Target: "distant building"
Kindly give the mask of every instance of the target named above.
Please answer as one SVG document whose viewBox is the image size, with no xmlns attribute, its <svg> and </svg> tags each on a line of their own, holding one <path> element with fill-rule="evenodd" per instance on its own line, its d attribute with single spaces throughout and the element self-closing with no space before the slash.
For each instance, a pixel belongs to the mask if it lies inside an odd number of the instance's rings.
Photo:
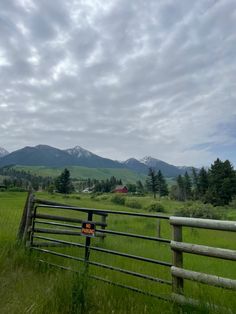
<svg viewBox="0 0 236 314">
<path fill-rule="evenodd" d="M 118 193 L 128 193 L 128 188 L 126 186 L 122 185 L 120 185 L 116 186 L 116 187 L 113 191 L 113 192 Z"/>
<path fill-rule="evenodd" d="M 83 190 L 82 189 L 82 193 L 92 193 L 94 190 L 94 186 L 90 187 L 88 187 Z"/>
</svg>

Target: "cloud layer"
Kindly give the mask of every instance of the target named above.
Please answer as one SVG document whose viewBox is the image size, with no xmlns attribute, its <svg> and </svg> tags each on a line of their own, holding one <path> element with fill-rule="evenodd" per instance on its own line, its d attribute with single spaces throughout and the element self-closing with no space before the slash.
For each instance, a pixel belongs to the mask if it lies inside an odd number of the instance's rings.
<svg viewBox="0 0 236 314">
<path fill-rule="evenodd" d="M 119 0 L 115 1 L 91 0 L 70 1 L 60 0 L 55 1 L 1 0 L 0 8 L 0 145 L 10 150 L 16 149 L 26 145 L 35 145 L 41 143 L 63 148 L 79 145 L 101 155 L 115 159 L 124 159 L 131 156 L 141 157 L 147 154 L 180 165 L 206 165 L 217 157 L 228 158 L 236 164 L 236 61 L 236 4 L 234 0 L 215 1 L 211 0 L 193 1 Z"/>
</svg>

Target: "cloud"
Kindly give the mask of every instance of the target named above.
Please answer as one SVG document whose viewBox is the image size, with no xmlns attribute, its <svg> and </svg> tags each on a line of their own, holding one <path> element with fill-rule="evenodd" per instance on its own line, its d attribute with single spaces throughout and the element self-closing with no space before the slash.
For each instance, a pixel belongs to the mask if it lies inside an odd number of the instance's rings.
<svg viewBox="0 0 236 314">
<path fill-rule="evenodd" d="M 229 158 L 236 164 L 235 154 L 236 92 L 236 65 L 235 61 L 236 49 L 236 5 L 234 0 L 216 1 L 157 1 L 126 0 L 108 1 L 58 1 L 56 6 L 51 1 L 15 0 L 5 0 L 0 3 L 0 145 L 9 150 L 17 149 L 25 145 L 34 145 L 42 143 L 63 148 L 74 146 L 78 144 L 96 153 L 115 159 L 123 159 L 133 156 L 138 158 L 148 154 L 175 164 L 199 165 L 211 163 L 216 157 Z"/>
</svg>

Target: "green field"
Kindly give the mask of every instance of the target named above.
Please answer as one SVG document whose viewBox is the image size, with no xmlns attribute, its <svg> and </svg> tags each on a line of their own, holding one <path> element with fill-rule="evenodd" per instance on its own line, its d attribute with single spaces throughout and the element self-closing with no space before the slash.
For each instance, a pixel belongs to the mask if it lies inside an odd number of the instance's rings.
<svg viewBox="0 0 236 314">
<path fill-rule="evenodd" d="M 103 180 L 108 179 L 112 176 L 114 176 L 119 179 L 121 179 L 125 183 L 134 183 L 139 180 L 144 181 L 146 177 L 144 174 L 139 174 L 130 170 L 126 169 L 106 168 L 91 168 L 76 166 L 67 167 L 70 172 L 72 178 L 81 179 L 86 179 L 90 178 L 92 179 Z M 64 168 L 54 168 L 42 166 L 15 166 L 15 169 L 20 170 L 28 171 L 36 175 L 55 177 L 61 174 Z"/>
<path fill-rule="evenodd" d="M 94 280 L 87 280 L 80 275 L 75 275 L 70 272 L 58 270 L 38 262 L 39 258 L 54 263 L 70 267 L 81 272 L 83 268 L 82 263 L 43 253 L 30 252 L 16 244 L 16 236 L 19 223 L 26 196 L 26 193 L 0 192 L 0 199 L 0 288 L 0 313 L 113 313 L 179 313 L 223 313 L 221 309 L 217 310 L 195 309 L 191 308 L 177 309 L 175 305 Z M 165 244 L 142 240 L 108 235 L 103 242 L 97 238 L 92 239 L 92 245 L 169 262 L 171 261 L 171 252 L 169 246 Z M 75 205 L 83 207 L 142 212 L 147 205 L 153 201 L 149 196 L 134 198 L 142 205 L 142 209 L 133 209 L 111 203 L 110 195 L 103 195 L 95 197 L 80 195 L 71 195 L 66 198 L 62 196 L 38 193 L 37 197 Z M 171 280 L 169 269 L 165 267 L 92 251 L 91 259 L 102 263 L 140 272 L 164 279 Z M 236 306 L 235 293 L 218 288 L 214 288 L 186 281 L 185 288 L 185 295 L 200 299 L 202 302 L 215 303 L 232 309 L 232 313 L 236 313 Z M 184 259 L 184 266 L 189 269 L 236 279 L 236 265 L 232 262 L 185 254 Z M 166 286 L 139 278 L 92 266 L 88 268 L 91 274 L 157 294 L 169 294 L 172 287 Z M 225 232 L 221 232 L 184 228 L 184 241 L 188 242 L 225 248 L 236 249 L 236 234 Z M 157 221 L 134 217 L 108 215 L 108 229 L 146 235 L 155 236 Z M 164 206 L 168 214 L 172 214 L 183 204 L 164 199 L 160 201 Z M 70 248 L 53 248 L 54 251 L 62 252 L 79 257 L 83 256 L 84 252 L 79 248 Z M 171 238 L 171 229 L 167 221 L 161 223 L 161 235 L 165 238 Z M 57 238 L 69 240 L 80 243 L 84 243 L 84 238 L 72 236 L 57 236 Z M 61 210 L 56 214 L 86 218 L 83 214 Z M 230 215 L 234 218 L 234 209 L 228 209 Z M 47 209 L 48 213 L 56 210 Z"/>
</svg>

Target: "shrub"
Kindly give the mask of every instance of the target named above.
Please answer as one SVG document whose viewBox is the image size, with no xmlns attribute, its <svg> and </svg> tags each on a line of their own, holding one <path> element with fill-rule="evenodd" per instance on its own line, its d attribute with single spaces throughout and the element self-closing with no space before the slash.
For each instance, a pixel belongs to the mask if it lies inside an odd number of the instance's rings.
<svg viewBox="0 0 236 314">
<path fill-rule="evenodd" d="M 164 207 L 161 203 L 155 202 L 153 203 L 152 203 L 146 207 L 146 210 L 152 212 L 165 212 L 165 208 Z"/>
<path fill-rule="evenodd" d="M 125 200 L 124 196 L 122 196 L 117 194 L 115 195 L 111 198 L 111 202 L 112 202 L 119 205 L 125 205 Z"/>
<path fill-rule="evenodd" d="M 125 201 L 125 205 L 128 207 L 132 208 L 141 209 L 142 207 L 141 203 L 137 200 L 133 199 L 126 199 Z"/>
<path fill-rule="evenodd" d="M 196 203 L 192 203 L 194 204 L 188 205 L 187 204 L 174 213 L 179 216 L 198 218 L 213 219 L 222 219 L 223 217 L 223 213 L 218 209 L 212 205 L 210 204 Z"/>
</svg>

